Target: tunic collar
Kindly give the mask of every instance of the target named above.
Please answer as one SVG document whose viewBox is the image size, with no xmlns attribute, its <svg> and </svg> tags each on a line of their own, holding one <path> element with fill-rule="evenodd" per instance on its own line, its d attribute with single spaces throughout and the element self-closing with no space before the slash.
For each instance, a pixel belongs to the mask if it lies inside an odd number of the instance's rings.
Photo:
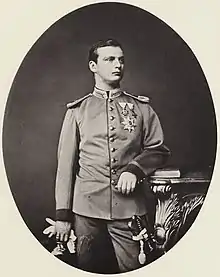
<svg viewBox="0 0 220 277">
<path fill-rule="evenodd" d="M 100 89 L 96 87 L 94 87 L 93 94 L 94 95 L 99 98 L 101 98 L 105 99 L 118 97 L 121 93 L 123 91 L 119 88 L 118 88 L 111 90 L 107 91 Z"/>
</svg>

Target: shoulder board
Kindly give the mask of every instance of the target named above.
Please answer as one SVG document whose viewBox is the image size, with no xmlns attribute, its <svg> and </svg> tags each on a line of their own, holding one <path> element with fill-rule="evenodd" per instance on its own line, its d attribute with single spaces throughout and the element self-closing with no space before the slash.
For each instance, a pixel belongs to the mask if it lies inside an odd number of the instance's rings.
<svg viewBox="0 0 220 277">
<path fill-rule="evenodd" d="M 146 96 L 135 96 L 126 92 L 124 92 L 124 94 L 129 96 L 135 99 L 141 101 L 139 102 L 149 103 L 150 99 Z"/>
<path fill-rule="evenodd" d="M 73 102 L 69 103 L 65 106 L 67 106 L 67 108 L 72 108 L 76 106 L 77 104 L 81 102 L 93 94 L 90 94 L 92 93 L 88 94 L 81 98 L 76 100 Z"/>
</svg>

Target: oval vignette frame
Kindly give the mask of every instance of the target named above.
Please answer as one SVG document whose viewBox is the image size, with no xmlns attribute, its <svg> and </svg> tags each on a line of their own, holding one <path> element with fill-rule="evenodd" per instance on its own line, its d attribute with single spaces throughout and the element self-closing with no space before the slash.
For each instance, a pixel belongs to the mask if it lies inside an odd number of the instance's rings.
<svg viewBox="0 0 220 277">
<path fill-rule="evenodd" d="M 153 107 L 159 115 L 165 134 L 165 141 L 173 153 L 168 165 L 180 168 L 183 173 L 200 173 L 200 177 L 211 180 L 216 154 L 216 119 L 210 91 L 206 79 L 196 58 L 184 41 L 167 25 L 159 19 L 146 11 L 131 5 L 119 3 L 100 3 L 87 6 L 74 11 L 60 19 L 47 30 L 32 47 L 23 61 L 17 73 L 10 91 L 5 111 L 3 135 L 3 149 L 6 171 L 10 187 L 17 206 L 27 226 L 38 240 L 50 251 L 52 246 L 42 233 L 43 229 L 48 226 L 45 221 L 46 217 L 54 218 L 54 184 L 56 169 L 56 150 L 66 103 L 82 96 L 91 91 L 93 85 L 92 78 L 87 67 L 87 52 L 92 43 L 103 37 L 113 37 L 120 41 L 124 48 L 126 60 L 126 72 L 122 86 L 132 94 L 149 96 Z M 184 231 L 188 230 L 194 220 L 194 217 Z M 130 18 L 128 23 L 124 18 Z M 67 264 L 72 262 L 66 259 Z M 204 195 L 208 192 L 205 188 Z"/>
</svg>

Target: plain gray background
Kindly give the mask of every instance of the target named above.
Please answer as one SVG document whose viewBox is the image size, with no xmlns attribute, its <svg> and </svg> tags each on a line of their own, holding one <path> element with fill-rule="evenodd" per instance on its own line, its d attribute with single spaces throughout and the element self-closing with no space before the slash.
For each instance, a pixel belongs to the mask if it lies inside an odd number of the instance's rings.
<svg viewBox="0 0 220 277">
<path fill-rule="evenodd" d="M 208 86 L 202 71 L 195 57 L 189 48 L 177 34 L 163 22 L 145 11 L 125 4 L 106 3 L 87 6 L 66 16 L 48 29 L 32 48 L 24 60 L 15 78 L 7 103 L 4 122 L 3 145 L 5 164 L 10 186 L 17 205 L 26 223 L 33 233 L 41 240 L 46 216 L 54 217 L 54 184 L 56 168 L 56 149 L 62 120 L 66 109 L 65 104 L 91 92 L 93 85 L 92 76 L 88 69 L 87 60 L 87 54 L 91 44 L 102 38 L 111 37 L 118 39 L 124 47 L 126 62 L 126 71 L 122 87 L 132 94 L 150 96 L 151 104 L 159 116 L 165 133 L 165 141 L 172 152 L 170 165 L 179 167 L 185 171 L 192 170 L 207 170 L 209 166 L 213 167 L 216 147 L 216 130 L 214 110 Z"/>
</svg>

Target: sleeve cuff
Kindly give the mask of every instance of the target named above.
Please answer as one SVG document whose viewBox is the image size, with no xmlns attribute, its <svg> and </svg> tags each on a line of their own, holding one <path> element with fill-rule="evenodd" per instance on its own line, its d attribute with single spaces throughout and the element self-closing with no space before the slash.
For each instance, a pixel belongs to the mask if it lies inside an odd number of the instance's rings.
<svg viewBox="0 0 220 277">
<path fill-rule="evenodd" d="M 144 179 L 145 177 L 145 175 L 143 171 L 137 166 L 133 164 L 128 164 L 128 165 L 125 170 L 127 172 L 129 172 L 135 174 L 138 180 L 139 181 Z"/>
<path fill-rule="evenodd" d="M 66 221 L 71 222 L 73 217 L 73 214 L 71 210 L 67 209 L 60 209 L 56 210 L 56 220 L 59 221 Z"/>
</svg>

